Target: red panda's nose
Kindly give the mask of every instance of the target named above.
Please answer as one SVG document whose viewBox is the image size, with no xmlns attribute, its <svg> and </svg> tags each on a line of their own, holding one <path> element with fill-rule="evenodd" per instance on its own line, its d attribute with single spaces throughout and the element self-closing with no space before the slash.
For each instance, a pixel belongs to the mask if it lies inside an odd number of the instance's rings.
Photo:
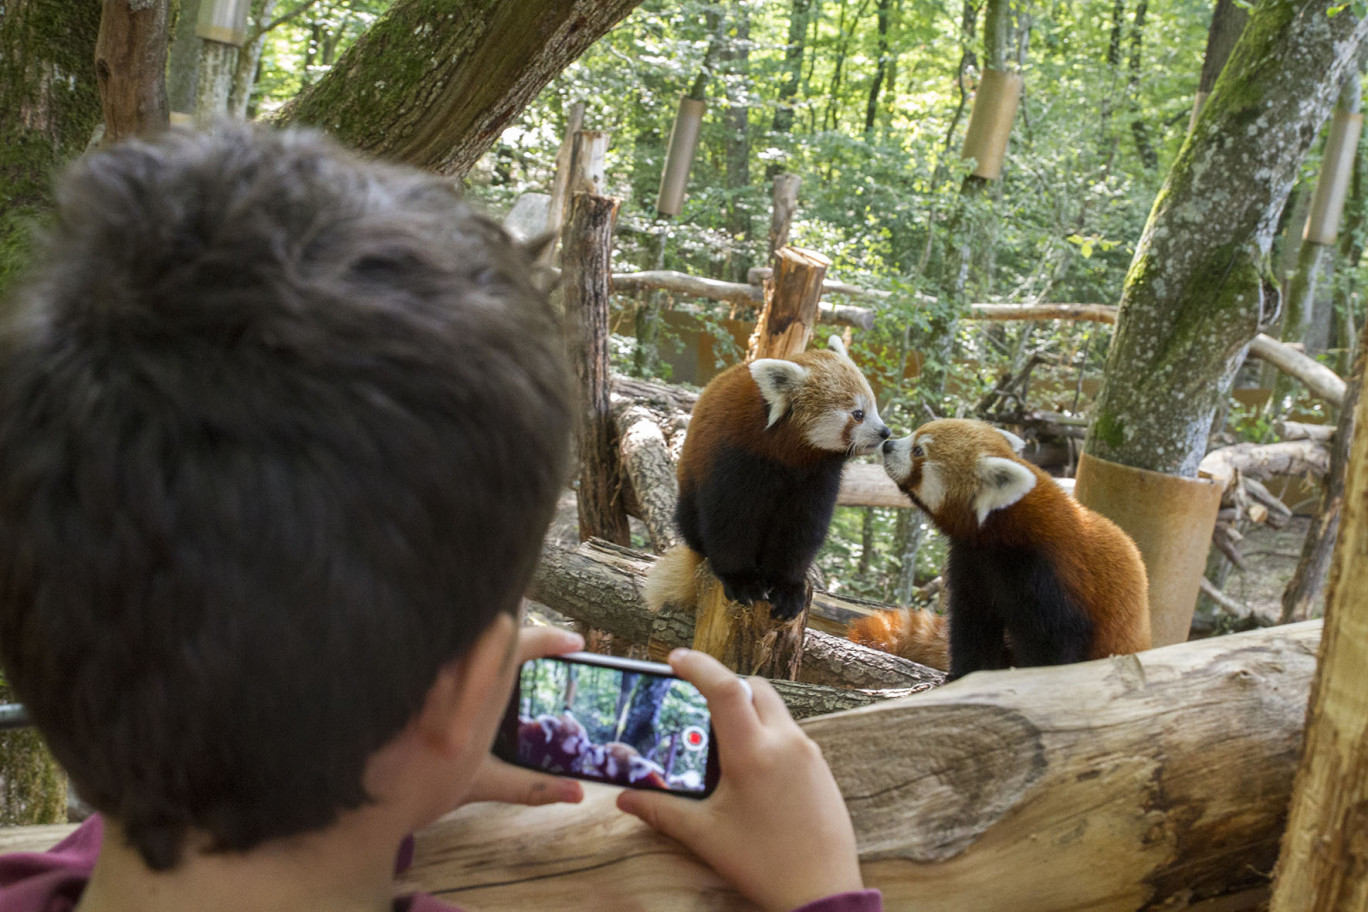
<svg viewBox="0 0 1368 912">
<path fill-rule="evenodd" d="M 886 425 L 880 428 L 878 433 L 880 438 L 886 441 L 891 435 L 891 431 Z"/>
<path fill-rule="evenodd" d="M 894 444 L 894 441 L 890 440 L 886 440 L 881 447 L 884 452 L 892 452 Z"/>
</svg>

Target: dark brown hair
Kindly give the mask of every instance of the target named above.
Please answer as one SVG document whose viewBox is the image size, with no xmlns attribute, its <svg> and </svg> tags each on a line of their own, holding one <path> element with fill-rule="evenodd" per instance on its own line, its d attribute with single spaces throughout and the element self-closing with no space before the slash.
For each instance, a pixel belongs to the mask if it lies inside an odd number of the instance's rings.
<svg viewBox="0 0 1368 912">
<path fill-rule="evenodd" d="M 441 666 L 462 655 L 499 612 L 515 611 L 563 479 L 569 428 L 561 343 L 529 257 L 495 225 L 474 214 L 435 176 L 361 160 L 316 134 L 224 126 L 215 135 L 180 133 L 115 147 L 80 162 L 61 183 L 56 223 L 34 275 L 7 305 L 0 347 L 0 657 L 12 684 L 84 799 L 119 822 L 152 869 L 174 867 L 189 829 L 208 833 L 216 850 L 245 850 L 269 839 L 322 827 L 367 800 L 361 781 L 366 760 L 412 719 Z"/>
</svg>

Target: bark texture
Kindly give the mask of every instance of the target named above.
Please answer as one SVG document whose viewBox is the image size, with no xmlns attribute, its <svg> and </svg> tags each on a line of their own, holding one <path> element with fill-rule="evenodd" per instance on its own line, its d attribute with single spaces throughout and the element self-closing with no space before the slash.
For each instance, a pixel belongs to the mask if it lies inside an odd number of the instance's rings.
<svg viewBox="0 0 1368 912">
<path fill-rule="evenodd" d="M 580 469 L 578 497 L 580 540 L 597 537 L 621 544 L 630 544 L 630 532 L 621 499 L 621 482 L 616 440 L 610 405 L 610 379 L 608 341 L 610 266 L 613 230 L 619 204 L 617 199 L 579 192 L 572 197 L 565 240 L 563 280 L 567 345 L 579 388 L 575 427 Z"/>
<path fill-rule="evenodd" d="M 440 0 L 400 0 L 348 50 L 325 77 L 306 90 L 280 113 L 280 122 L 313 124 L 366 153 L 457 176 L 463 175 L 497 139 L 501 132 L 551 80 L 642 1 L 638 0 Z"/>
<path fill-rule="evenodd" d="M 6 0 L 0 20 L 0 294 L 27 262 L 30 226 L 50 207 L 53 173 L 83 151 L 102 116 L 93 62 L 102 6 L 90 0 L 72 4 L 63 0 Z M 0 821 L 8 824 L 48 822 L 65 818 L 65 777 L 32 731 L 0 735 Z"/>
<path fill-rule="evenodd" d="M 92 63 L 101 20 L 101 4 L 88 0 L 74 4 L 57 0 L 7 0 L 0 18 L 0 292 L 26 261 L 30 222 L 48 208 L 53 173 L 84 150 L 101 118 L 100 100 Z"/>
<path fill-rule="evenodd" d="M 105 142 L 115 142 L 126 137 L 151 134 L 166 128 L 170 122 L 166 86 L 169 22 L 168 0 L 105 0 L 97 43 L 95 65 L 104 114 Z"/>
<path fill-rule="evenodd" d="M 1182 476 L 1195 476 L 1216 411 L 1262 322 L 1271 316 L 1266 260 L 1279 217 L 1303 157 L 1332 106 L 1341 83 L 1355 63 L 1368 29 L 1347 10 L 1331 17 L 1327 0 L 1272 0 L 1257 6 L 1156 200 L 1123 288 L 1119 320 L 1085 446 L 1094 456 L 1131 466 Z"/>
<path fill-rule="evenodd" d="M 788 358 L 805 350 L 817 322 L 818 305 L 822 292 L 823 282 L 830 260 L 818 252 L 789 246 L 776 252 L 774 274 L 765 284 L 765 306 L 750 341 L 747 362 L 762 358 Z"/>
<path fill-rule="evenodd" d="M 1368 418 L 1368 399 L 1359 397 L 1355 409 L 1355 428 L 1343 507 L 1343 525 L 1333 559 L 1324 633 L 1309 707 L 1305 754 L 1297 774 L 1272 904 L 1272 912 L 1321 912 L 1368 908 Z"/>
<path fill-rule="evenodd" d="M 883 891 L 885 909 L 927 912 L 976 910 L 1126 912 L 1252 910 L 1265 895 L 1299 749 L 1320 624 L 1313 622 L 1064 667 L 983 672 L 929 693 L 803 722 L 829 762 L 852 814 L 866 883 Z M 585 803 L 531 808 L 493 803 L 472 804 L 420 832 L 408 882 L 456 904 L 488 911 L 565 908 L 566 897 L 592 897 L 595 908 L 663 912 L 754 910 L 683 847 L 615 808 L 616 789 L 587 784 Z M 49 847 L 59 835 L 50 828 L 27 834 L 26 847 Z M 1365 832 L 1361 826 L 1341 831 L 1346 842 Z"/>
</svg>

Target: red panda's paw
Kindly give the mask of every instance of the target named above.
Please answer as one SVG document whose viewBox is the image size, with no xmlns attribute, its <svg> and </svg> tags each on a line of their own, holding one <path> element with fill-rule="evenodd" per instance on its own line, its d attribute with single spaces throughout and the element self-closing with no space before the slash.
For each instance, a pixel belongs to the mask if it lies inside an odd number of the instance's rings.
<svg viewBox="0 0 1368 912">
<path fill-rule="evenodd" d="M 803 610 L 806 604 L 806 585 L 802 583 L 776 583 L 770 589 L 769 598 L 771 609 L 771 617 L 776 620 L 787 621 L 797 617 Z"/>
<path fill-rule="evenodd" d="M 754 602 L 767 600 L 769 593 L 769 588 L 766 583 L 754 574 L 743 573 L 739 574 L 718 574 L 718 579 L 722 583 L 725 596 L 731 601 L 744 605 L 751 606 Z"/>
</svg>

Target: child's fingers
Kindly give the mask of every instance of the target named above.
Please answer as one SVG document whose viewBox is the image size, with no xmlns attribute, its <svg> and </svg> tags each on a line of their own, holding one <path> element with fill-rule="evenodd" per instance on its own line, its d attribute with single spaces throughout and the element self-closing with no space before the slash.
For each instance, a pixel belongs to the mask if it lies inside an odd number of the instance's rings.
<svg viewBox="0 0 1368 912">
<path fill-rule="evenodd" d="M 752 686 L 707 653 L 686 649 L 676 649 L 670 655 L 670 664 L 678 675 L 696 686 L 707 701 L 718 743 L 742 749 L 758 731 L 760 721 L 752 702 Z"/>
<path fill-rule="evenodd" d="M 695 815 L 703 813 L 703 805 L 699 802 L 679 798 L 664 792 L 639 789 L 626 789 L 618 795 L 616 803 L 619 810 L 637 817 L 653 829 L 692 848 L 698 827 L 694 819 Z"/>
<path fill-rule="evenodd" d="M 537 658 L 561 655 L 583 649 L 584 641 L 582 635 L 555 627 L 543 626 L 526 626 L 520 628 L 518 644 L 518 664 Z"/>
<path fill-rule="evenodd" d="M 466 803 L 478 801 L 500 801 L 508 803 L 535 806 L 557 803 L 579 803 L 583 798 L 583 788 L 578 781 L 517 767 L 490 756 L 483 763 L 465 799 Z"/>
<path fill-rule="evenodd" d="M 752 702 L 760 722 L 768 727 L 782 724 L 796 724 L 787 706 L 773 686 L 764 678 L 756 677 L 750 679 L 753 695 Z"/>
</svg>

